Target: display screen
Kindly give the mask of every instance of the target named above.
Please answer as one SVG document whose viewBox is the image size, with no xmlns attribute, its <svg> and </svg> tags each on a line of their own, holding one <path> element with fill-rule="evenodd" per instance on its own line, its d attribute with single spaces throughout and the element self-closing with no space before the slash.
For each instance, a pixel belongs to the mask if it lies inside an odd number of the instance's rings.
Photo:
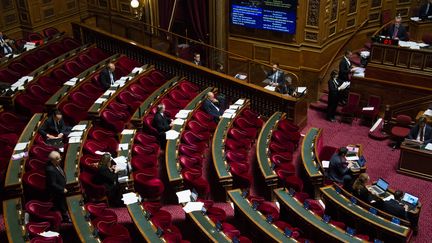
<svg viewBox="0 0 432 243">
<path fill-rule="evenodd" d="M 230 14 L 231 24 L 248 28 L 260 29 L 274 31 L 285 32 L 291 34 L 295 34 L 296 28 L 296 18 L 297 0 L 231 0 L 231 10 Z"/>
</svg>

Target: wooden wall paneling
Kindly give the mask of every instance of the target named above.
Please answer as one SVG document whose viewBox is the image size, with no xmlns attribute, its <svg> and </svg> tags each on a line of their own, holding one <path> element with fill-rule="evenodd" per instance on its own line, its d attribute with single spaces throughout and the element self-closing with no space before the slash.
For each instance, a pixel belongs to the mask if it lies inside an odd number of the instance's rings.
<svg viewBox="0 0 432 243">
<path fill-rule="evenodd" d="M 239 40 L 230 39 L 228 43 L 229 49 L 232 52 L 249 58 L 253 58 L 253 44 L 249 42 L 246 42 Z"/>
<path fill-rule="evenodd" d="M 411 52 L 407 51 L 400 51 L 398 57 L 397 56 L 396 66 L 404 68 L 408 68 L 410 60 Z"/>
<path fill-rule="evenodd" d="M 271 54 L 272 48 L 271 48 L 264 46 L 255 45 L 254 48 L 254 58 L 258 60 L 263 61 L 267 63 L 270 63 L 271 59 Z"/>
<path fill-rule="evenodd" d="M 425 55 L 424 53 L 414 53 L 416 52 L 412 53 L 410 60 L 410 64 L 409 68 L 414 69 L 415 69 L 419 70 L 423 68 L 423 64 Z"/>
<path fill-rule="evenodd" d="M 386 49 L 384 53 L 384 57 L 383 62 L 385 64 L 394 65 L 394 64 L 396 60 L 397 55 L 397 51 L 394 49 Z"/>
<path fill-rule="evenodd" d="M 432 52 L 431 54 L 427 54 L 425 57 L 424 68 L 425 71 L 432 71 Z"/>
</svg>

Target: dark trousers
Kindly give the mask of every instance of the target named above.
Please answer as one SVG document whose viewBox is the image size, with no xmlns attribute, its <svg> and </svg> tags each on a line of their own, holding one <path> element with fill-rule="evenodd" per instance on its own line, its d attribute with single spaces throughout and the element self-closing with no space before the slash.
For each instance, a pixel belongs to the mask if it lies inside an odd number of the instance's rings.
<svg viewBox="0 0 432 243">
<path fill-rule="evenodd" d="M 59 210 L 63 216 L 66 215 L 67 215 L 67 206 L 66 199 L 64 194 L 54 194 L 52 198 L 53 204 L 56 210 Z"/>
<path fill-rule="evenodd" d="M 327 115 L 327 119 L 334 119 L 337 107 L 339 101 L 338 96 L 338 94 L 336 93 L 329 92 L 328 100 Z"/>
</svg>

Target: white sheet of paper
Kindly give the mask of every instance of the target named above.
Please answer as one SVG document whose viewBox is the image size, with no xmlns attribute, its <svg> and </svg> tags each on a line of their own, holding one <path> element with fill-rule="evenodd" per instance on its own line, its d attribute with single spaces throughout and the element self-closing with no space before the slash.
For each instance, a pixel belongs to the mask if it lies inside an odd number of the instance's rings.
<svg viewBox="0 0 432 243">
<path fill-rule="evenodd" d="M 70 145 L 71 144 L 76 143 L 80 143 L 81 137 L 70 137 L 69 140 Z"/>
<path fill-rule="evenodd" d="M 176 118 L 180 118 L 183 119 L 187 118 L 187 117 L 191 111 L 192 110 L 180 110 L 175 116 Z"/>
<path fill-rule="evenodd" d="M 39 233 L 40 236 L 47 237 L 58 237 L 60 234 L 58 232 L 50 231 L 45 231 L 41 233 Z"/>
<path fill-rule="evenodd" d="M 103 155 L 109 152 L 98 151 L 100 150 L 94 152 L 96 153 L 94 154 L 99 155 Z"/>
<path fill-rule="evenodd" d="M 72 129 L 72 131 L 84 131 L 86 129 L 87 125 L 81 124 L 83 125 L 75 125 Z"/>
<path fill-rule="evenodd" d="M 190 190 L 188 189 L 186 190 L 185 190 L 177 192 L 176 193 L 178 200 L 179 205 L 181 203 L 190 202 L 191 200 L 191 194 L 192 194 Z"/>
<path fill-rule="evenodd" d="M 124 204 L 129 205 L 127 204 L 132 204 L 138 202 L 139 200 L 138 196 L 135 193 L 131 192 L 129 193 L 123 194 L 122 201 L 123 199 Z"/>
<path fill-rule="evenodd" d="M 22 153 L 14 154 L 13 154 L 11 158 L 12 158 L 13 161 L 23 159 L 21 158 L 26 158 L 28 156 L 28 152 L 20 152 Z"/>
<path fill-rule="evenodd" d="M 392 194 L 389 195 L 389 196 L 383 199 L 383 201 L 388 201 L 392 199 L 394 199 L 394 195 Z"/>
<path fill-rule="evenodd" d="M 382 122 L 382 118 L 379 118 L 372 127 L 369 132 L 373 132 L 381 123 Z"/>
<path fill-rule="evenodd" d="M 127 163 L 127 158 L 124 156 L 118 156 L 120 157 L 113 158 L 113 160 L 116 164 L 117 165 L 116 167 L 120 164 L 125 165 L 126 167 Z"/>
<path fill-rule="evenodd" d="M 104 96 L 108 96 L 116 92 L 116 90 L 111 90 L 109 89 L 105 91 L 103 95 Z"/>
<path fill-rule="evenodd" d="M 225 113 L 221 116 L 224 118 L 226 118 L 230 119 L 236 114 L 227 113 Z"/>
<path fill-rule="evenodd" d="M 297 87 L 296 92 L 296 93 L 300 93 L 300 94 L 305 92 L 307 88 L 308 87 L 300 86 L 302 87 Z"/>
<path fill-rule="evenodd" d="M 363 107 L 362 110 L 367 111 L 373 111 L 374 109 L 374 107 Z"/>
<path fill-rule="evenodd" d="M 101 104 L 107 100 L 106 98 L 98 98 L 95 102 L 95 104 Z"/>
<path fill-rule="evenodd" d="M 239 105 L 243 105 L 245 101 L 244 99 L 240 99 L 238 100 L 233 104 Z"/>
<path fill-rule="evenodd" d="M 68 81 L 63 84 L 66 86 L 75 86 L 76 84 L 77 83 L 70 81 Z"/>
<path fill-rule="evenodd" d="M 120 81 L 125 82 L 129 80 L 129 77 L 128 76 L 124 76 L 120 78 Z"/>
<path fill-rule="evenodd" d="M 432 143 L 428 143 L 425 147 L 425 149 L 430 150 L 432 150 Z"/>
<path fill-rule="evenodd" d="M 25 86 L 18 86 L 18 90 L 23 91 L 21 90 L 25 90 Z"/>
<path fill-rule="evenodd" d="M 242 106 L 238 105 L 233 104 L 235 105 L 230 105 L 229 108 L 231 110 L 236 110 L 240 108 Z"/>
<path fill-rule="evenodd" d="M 324 160 L 322 162 L 322 167 L 325 168 L 329 168 L 329 165 L 330 161 Z"/>
<path fill-rule="evenodd" d="M 128 150 L 129 148 L 129 144 L 127 143 L 121 143 L 120 145 L 119 143 L 118 149 L 119 151 Z"/>
<path fill-rule="evenodd" d="M 358 161 L 359 159 L 359 157 L 357 156 L 346 156 L 346 159 L 352 161 Z"/>
<path fill-rule="evenodd" d="M 235 112 L 238 110 L 232 109 L 228 109 L 224 111 L 224 113 L 231 114 L 237 113 Z"/>
<path fill-rule="evenodd" d="M 132 71 L 131 73 L 136 73 L 137 72 L 141 73 L 143 70 L 143 68 L 139 67 L 135 67 Z"/>
<path fill-rule="evenodd" d="M 184 209 L 185 213 L 188 213 L 196 211 L 201 211 L 204 204 L 203 202 L 188 202 L 183 208 L 183 211 Z"/>
<path fill-rule="evenodd" d="M 166 132 L 166 139 L 169 140 L 174 140 L 178 138 L 179 136 L 179 132 L 178 132 L 174 130 L 170 130 Z"/>
<path fill-rule="evenodd" d="M 423 115 L 428 116 L 432 116 L 432 109 L 427 109 L 424 113 Z"/>
<path fill-rule="evenodd" d="M 70 137 L 80 137 L 81 138 L 83 134 L 83 131 L 74 131 L 76 132 L 72 132 L 67 136 Z"/>
<path fill-rule="evenodd" d="M 420 19 L 419 17 L 411 17 L 410 19 L 413 21 L 417 22 L 421 20 Z"/>
<path fill-rule="evenodd" d="M 135 130 L 136 129 L 125 129 L 120 133 L 123 135 L 129 135 L 134 134 Z"/>
<path fill-rule="evenodd" d="M 127 176 L 122 176 L 124 177 L 119 177 L 118 180 L 119 183 L 123 183 L 127 181 L 128 181 L 129 177 Z"/>
<path fill-rule="evenodd" d="M 185 120 L 178 118 L 174 120 L 173 123 L 173 124 L 178 125 L 183 125 L 185 121 Z"/>
<path fill-rule="evenodd" d="M 28 142 L 23 142 L 25 143 L 17 143 L 14 149 L 15 150 L 22 150 L 26 148 L 28 144 Z"/>
<path fill-rule="evenodd" d="M 271 91 L 275 91 L 276 87 L 271 85 L 268 85 L 263 88 Z"/>
</svg>

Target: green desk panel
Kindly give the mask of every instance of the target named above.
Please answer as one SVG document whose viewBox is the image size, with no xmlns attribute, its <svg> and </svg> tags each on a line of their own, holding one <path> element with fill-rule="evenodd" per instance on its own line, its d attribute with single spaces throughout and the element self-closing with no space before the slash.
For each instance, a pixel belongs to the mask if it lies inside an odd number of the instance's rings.
<svg viewBox="0 0 432 243">
<path fill-rule="evenodd" d="M 301 146 L 302 152 L 301 150 L 302 160 L 303 164 L 310 178 L 311 177 L 322 176 L 322 174 L 319 169 L 319 168 L 315 163 L 313 158 L 311 154 L 312 150 L 313 152 L 312 145 L 315 141 L 315 138 L 318 133 L 319 129 L 317 128 L 311 128 L 305 136 L 303 140 L 302 147 Z"/>
<path fill-rule="evenodd" d="M 215 226 L 211 220 L 207 217 L 202 214 L 201 212 L 196 211 L 187 214 L 203 232 L 208 238 L 210 240 L 214 242 L 219 242 L 217 243 L 224 242 L 228 243 L 232 242 L 226 235 L 221 232 L 217 231 Z"/>
<path fill-rule="evenodd" d="M 271 163 L 269 163 L 269 157 L 267 152 L 269 139 L 269 136 L 271 136 L 272 130 L 277 122 L 280 120 L 283 114 L 282 112 L 275 112 L 268 120 L 265 124 L 261 130 L 257 143 L 257 156 L 259 165 L 264 178 L 275 177 L 274 171 L 271 167 Z"/>
<path fill-rule="evenodd" d="M 86 212 L 80 204 L 80 200 L 82 199 L 82 195 L 77 195 L 73 196 L 67 197 L 67 202 L 69 213 L 73 223 L 73 225 L 82 243 L 96 243 L 99 241 L 93 235 L 92 228 L 93 227 L 89 225 L 90 221 L 86 221 L 85 216 Z"/>
<path fill-rule="evenodd" d="M 142 207 L 141 207 L 139 203 L 135 203 L 127 205 L 128 211 L 135 225 L 138 229 L 143 237 L 145 238 L 146 242 L 165 242 L 160 238 L 158 237 L 156 233 L 156 229 L 152 226 L 151 222 L 146 219 L 145 214 Z"/>
<path fill-rule="evenodd" d="M 6 232 L 9 242 L 10 243 L 25 243 L 24 236 L 23 228 L 22 227 L 19 223 L 20 223 L 20 217 L 17 210 L 17 205 L 22 203 L 21 202 L 20 198 L 13 198 L 15 199 L 11 199 L 3 201 L 3 213 Z"/>
<path fill-rule="evenodd" d="M 221 118 L 219 121 L 218 125 L 214 133 L 212 147 L 212 151 L 213 161 L 219 180 L 225 179 L 232 178 L 232 177 L 231 173 L 227 170 L 227 166 L 225 163 L 225 152 L 224 154 L 225 148 L 224 139 L 226 128 L 227 130 L 231 120 L 232 119 L 226 118 Z"/>
<path fill-rule="evenodd" d="M 80 154 L 82 149 L 83 144 L 87 136 L 88 130 L 89 130 L 91 126 L 91 122 L 87 121 L 82 121 L 78 124 L 81 125 L 85 125 L 87 126 L 83 133 L 80 143 L 69 143 L 65 157 L 64 164 L 64 168 L 66 179 L 66 184 L 69 185 L 74 183 L 78 183 L 78 172 Z"/>
</svg>

